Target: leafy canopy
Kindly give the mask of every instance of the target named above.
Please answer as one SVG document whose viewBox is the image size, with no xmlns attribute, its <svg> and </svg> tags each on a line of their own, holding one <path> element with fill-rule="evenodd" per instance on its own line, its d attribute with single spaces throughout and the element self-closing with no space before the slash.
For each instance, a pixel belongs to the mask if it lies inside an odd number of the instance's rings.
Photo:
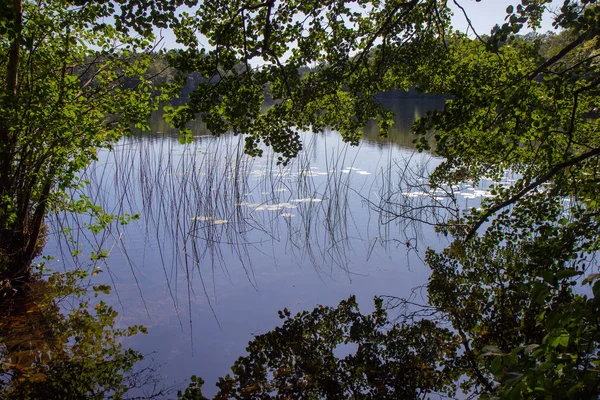
<svg viewBox="0 0 600 400">
<path fill-rule="evenodd" d="M 443 33 L 449 17 L 449 9 L 440 1 L 361 1 L 317 1 L 290 1 L 257 3 L 250 1 L 205 1 L 193 15 L 186 15 L 178 31 L 181 43 L 189 47 L 171 54 L 171 63 L 180 73 L 199 72 L 204 78 L 185 106 L 169 110 L 169 120 L 182 129 L 188 121 L 200 116 L 215 135 L 231 131 L 246 134 L 246 152 L 256 155 L 261 153 L 258 144 L 262 142 L 280 153 L 282 162 L 296 155 L 301 148 L 298 131 L 305 130 L 320 132 L 327 128 L 338 130 L 347 141 L 357 144 L 363 127 L 369 120 L 377 118 L 384 134 L 391 124 L 391 113 L 383 109 L 372 97 L 379 92 L 393 87 L 408 88 L 408 83 L 400 80 L 398 70 L 416 69 L 423 60 L 434 63 L 438 53 L 436 49 L 444 46 L 437 38 Z M 199 45 L 196 33 L 204 34 L 214 48 L 208 51 Z M 266 96 L 276 101 L 266 109 L 262 108 Z M 309 71 L 299 74 L 301 67 L 310 67 Z"/>
<path fill-rule="evenodd" d="M 379 387 L 360 358 L 336 358 L 331 351 L 339 343 L 364 340 L 383 353 L 368 359 L 380 361 L 385 372 L 396 360 L 381 341 L 368 341 L 385 331 L 394 344 L 410 343 L 416 359 L 427 360 L 436 372 L 443 373 L 440 363 L 453 366 L 460 379 L 445 375 L 441 386 L 420 386 L 416 392 L 397 372 L 392 378 L 417 398 L 430 390 L 451 394 L 460 386 L 463 391 L 484 398 L 596 398 L 599 393 L 599 331 L 597 321 L 600 290 L 596 258 L 599 244 L 598 209 L 600 74 L 600 6 L 596 0 L 563 0 L 553 19 L 559 34 L 517 36 L 523 27 L 538 27 L 548 0 L 522 0 L 507 8 L 505 19 L 488 35 L 473 39 L 451 30 L 446 1 L 397 1 L 367 2 L 234 2 L 204 3 L 197 15 L 188 16 L 180 38 L 192 41 L 190 47 L 173 55 L 171 62 L 183 71 L 198 71 L 214 81 L 201 85 L 185 107 L 170 110 L 170 119 L 181 126 L 199 113 L 214 133 L 248 133 L 248 151 L 258 155 L 257 144 L 262 141 L 281 153 L 283 162 L 302 148 L 295 131 L 304 129 L 318 132 L 330 125 L 352 143 L 360 138 L 360 128 L 370 119 L 378 119 L 383 134 L 389 125 L 389 114 L 373 98 L 380 90 L 416 88 L 422 92 L 450 95 L 445 108 L 418 121 L 413 128 L 418 148 L 427 150 L 432 136 L 436 153 L 444 159 L 428 180 L 432 189 L 491 178 L 491 197 L 483 201 L 479 209 L 460 210 L 456 217 L 439 225 L 439 232 L 452 238 L 452 245 L 440 252 L 426 251 L 426 264 L 433 270 L 427 287 L 429 304 L 436 312 L 430 321 L 379 322 L 352 338 L 352 322 L 367 318 L 350 312 L 351 320 L 335 317 L 349 312 L 347 302 L 334 309 L 319 308 L 287 320 L 282 327 L 256 339 L 232 369 L 234 375 L 219 382 L 222 392 L 235 398 L 302 396 L 304 389 L 285 380 L 290 375 L 307 385 L 316 398 L 362 397 Z M 461 351 L 431 353 L 409 341 L 422 332 L 433 348 L 440 343 L 458 343 Z M 193 41 L 194 31 L 206 34 L 214 48 L 206 52 Z M 346 392 L 326 392 L 329 374 L 339 377 Z M 519 177 L 513 185 L 505 185 L 500 179 L 508 171 Z M 276 100 L 274 105 L 263 111 L 264 93 Z M 311 66 L 309 72 L 297 73 L 304 66 Z M 190 389 L 199 390 L 198 380 Z"/>
<path fill-rule="evenodd" d="M 79 172 L 95 159 L 98 149 L 107 148 L 134 127 L 145 127 L 147 118 L 163 98 L 156 95 L 155 76 L 147 73 L 153 58 L 154 38 L 150 28 L 163 26 L 172 20 L 178 1 L 112 1 L 44 0 L 40 1 L 16 0 L 3 3 L 0 9 L 0 73 L 3 78 L 0 85 L 0 275 L 13 280 L 27 278 L 31 261 L 43 248 L 45 233 L 44 217 L 51 210 L 88 211 L 98 219 L 97 225 L 104 226 L 111 218 L 84 198 L 72 202 L 67 193 L 85 184 L 78 179 Z"/>
</svg>

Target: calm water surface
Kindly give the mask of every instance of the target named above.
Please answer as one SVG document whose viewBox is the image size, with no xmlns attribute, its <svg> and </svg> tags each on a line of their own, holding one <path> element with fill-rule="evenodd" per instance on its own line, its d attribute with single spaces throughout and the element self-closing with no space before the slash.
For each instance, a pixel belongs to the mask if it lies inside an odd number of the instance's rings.
<svg viewBox="0 0 600 400">
<path fill-rule="evenodd" d="M 200 124 L 193 129 L 197 140 L 191 145 L 180 145 L 175 134 L 159 120 L 152 121 L 153 131 L 121 140 L 112 152 L 104 152 L 84 175 L 91 183 L 85 192 L 107 211 L 120 215 L 139 213 L 140 218 L 126 225 L 114 224 L 96 237 L 84 227 L 91 222 L 89 217 L 57 216 L 52 222 L 54 232 L 70 226 L 77 246 L 55 235 L 45 250 L 59 259 L 47 264 L 56 269 L 80 267 L 95 273 L 92 284 L 107 283 L 114 288 L 108 300 L 119 312 L 119 325 L 144 324 L 150 333 L 132 338 L 126 343 L 161 363 L 165 383 L 182 382 L 194 374 L 206 379 L 205 395 L 215 394 L 214 381 L 227 373 L 253 336 L 270 330 L 280 323 L 277 311 L 286 307 L 293 313 L 322 304 L 333 305 L 355 293 L 364 312 L 371 311 L 373 295 L 410 296 L 412 289 L 427 282 L 428 271 L 420 259 L 427 245 L 438 248 L 446 244 L 428 224 L 410 224 L 377 208 L 387 199 L 399 202 L 419 198 L 419 175 L 439 162 L 427 154 L 414 153 L 408 131 L 410 124 L 427 110 L 443 106 L 443 100 L 386 100 L 398 114 L 396 126 L 388 139 L 378 138 L 375 126 L 367 126 L 361 146 L 351 147 L 343 143 L 337 133 L 303 134 L 304 151 L 286 167 L 276 166 L 276 158 L 266 150 L 262 159 L 243 155 L 243 136 L 209 137 Z M 97 246 L 105 249 L 109 257 L 92 265 L 85 256 Z M 414 171 L 413 187 L 400 186 L 400 177 Z M 77 249 L 84 255 L 74 259 L 68 254 Z M 432 214 L 420 215 L 425 222 L 434 222 Z"/>
</svg>

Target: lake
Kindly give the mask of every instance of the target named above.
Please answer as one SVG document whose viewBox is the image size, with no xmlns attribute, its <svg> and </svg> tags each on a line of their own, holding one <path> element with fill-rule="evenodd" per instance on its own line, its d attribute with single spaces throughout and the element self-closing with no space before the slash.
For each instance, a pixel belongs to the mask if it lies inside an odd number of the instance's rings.
<svg viewBox="0 0 600 400">
<path fill-rule="evenodd" d="M 83 175 L 90 183 L 82 192 L 106 211 L 120 216 L 140 214 L 126 225 L 115 222 L 95 236 L 85 227 L 92 222 L 89 216 L 54 215 L 49 222 L 52 233 L 44 253 L 56 257 L 45 265 L 54 270 L 81 268 L 91 272 L 91 284 L 109 284 L 114 288 L 107 300 L 119 313 L 118 326 L 141 324 L 148 328 L 148 334 L 127 339 L 124 344 L 137 349 L 161 365 L 160 373 L 165 384 L 184 384 L 193 373 L 205 379 L 204 395 L 214 395 L 216 378 L 226 375 L 234 361 L 244 353 L 248 341 L 280 324 L 277 311 L 287 307 L 293 314 L 320 304 L 333 305 L 355 294 L 364 313 L 373 310 L 373 296 L 412 297 L 425 304 L 420 287 L 427 282 L 428 271 L 422 260 L 426 247 L 441 248 L 448 242 L 432 228 L 450 199 L 442 193 L 428 193 L 426 176 L 439 161 L 427 153 L 417 153 L 412 147 L 410 124 L 428 110 L 442 107 L 445 99 L 427 98 L 399 99 L 388 97 L 381 101 L 397 113 L 396 123 L 388 138 L 379 138 L 376 125 L 367 126 L 360 147 L 345 145 L 337 132 L 302 133 L 304 150 L 286 167 L 276 165 L 277 157 L 267 151 L 261 159 L 243 155 L 243 136 L 211 137 L 200 124 L 193 126 L 194 144 L 180 145 L 176 134 L 158 116 L 151 121 L 152 131 L 133 135 L 116 144 L 112 152 L 104 151 Z M 475 205 L 485 193 L 475 187 L 464 190 L 461 207 Z M 102 247 L 105 257 L 90 263 L 88 255 Z M 72 243 L 58 232 L 71 227 Z"/>
</svg>

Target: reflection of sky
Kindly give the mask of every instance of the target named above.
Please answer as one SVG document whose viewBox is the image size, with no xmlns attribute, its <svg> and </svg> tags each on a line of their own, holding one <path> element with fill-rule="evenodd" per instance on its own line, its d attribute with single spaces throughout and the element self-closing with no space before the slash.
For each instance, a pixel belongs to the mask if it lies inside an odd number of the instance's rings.
<svg viewBox="0 0 600 400">
<path fill-rule="evenodd" d="M 91 283 L 108 284 L 116 288 L 108 301 L 118 310 L 120 327 L 136 324 L 146 325 L 150 333 L 127 339 L 125 343 L 164 363 L 162 373 L 169 381 L 185 381 L 194 373 L 207 381 L 205 395 L 215 394 L 214 381 L 225 374 L 255 335 L 265 333 L 281 323 L 276 312 L 286 307 L 293 313 L 314 308 L 317 304 L 334 305 L 355 294 L 363 312 L 371 311 L 373 295 L 410 296 L 413 288 L 426 283 L 429 271 L 422 262 L 423 251 L 429 246 L 439 250 L 448 243 L 431 228 L 439 214 L 420 213 L 423 225 L 412 224 L 392 214 L 408 207 L 449 203 L 448 192 L 453 191 L 461 208 L 477 207 L 489 194 L 487 181 L 464 187 L 429 189 L 425 176 L 441 160 L 411 150 L 407 126 L 427 110 L 440 106 L 441 98 L 390 98 L 381 101 L 397 113 L 398 131 L 386 141 L 376 141 L 367 128 L 364 140 L 356 147 L 347 146 L 336 132 L 328 131 L 321 134 L 302 133 L 303 152 L 286 167 L 277 166 L 272 155 L 254 159 L 241 154 L 244 136 L 224 135 L 218 138 L 207 136 L 202 124 L 192 125 L 195 142 L 184 147 L 156 114 L 150 122 L 154 132 L 123 139 L 112 153 L 101 152 L 100 161 L 89 168 L 90 198 L 109 212 L 141 213 L 140 219 L 125 226 L 116 224 L 109 229 L 103 246 L 111 253 Z M 61 255 L 56 238 L 51 237 L 45 250 L 62 261 L 48 262 L 47 267 L 60 269 L 70 264 L 67 247 Z M 85 255 L 97 239 L 82 229 L 73 232 Z M 412 186 L 401 186 L 401 177 L 405 176 L 412 170 Z M 382 199 L 397 206 L 377 211 L 372 206 L 382 206 Z M 511 184 L 516 177 L 506 175 L 504 183 Z M 51 232 L 59 227 L 53 221 Z"/>
<path fill-rule="evenodd" d="M 329 131 L 319 135 L 303 134 L 304 151 L 286 168 L 276 166 L 273 157 L 253 158 L 237 155 L 244 138 L 225 135 L 220 138 L 201 137 L 189 146 L 181 146 L 175 137 L 159 135 L 129 138 L 115 146 L 114 153 L 100 153 L 100 162 L 89 169 L 92 201 L 103 204 L 108 212 L 141 213 L 141 219 L 124 226 L 115 223 L 102 246 L 111 252 L 92 284 L 111 284 L 120 297 L 109 299 L 119 312 L 119 326 L 142 324 L 149 328 L 149 334 L 128 339 L 127 343 L 165 363 L 163 374 L 171 379 L 184 380 L 194 373 L 207 381 L 207 394 L 214 394 L 213 381 L 225 374 L 255 334 L 264 333 L 280 323 L 276 311 L 286 307 L 294 313 L 321 304 L 333 305 L 353 294 L 357 295 L 362 311 L 372 310 L 372 297 L 376 295 L 409 296 L 413 287 L 426 283 L 428 272 L 415 252 L 407 248 L 404 232 L 395 223 L 382 226 L 377 213 L 369 210 L 366 199 L 377 202 L 386 190 L 385 185 L 395 182 L 397 175 L 393 162 L 423 163 L 428 159 L 428 154 L 415 154 L 404 146 L 364 141 L 357 148 L 344 144 L 337 133 Z M 428 245 L 440 248 L 443 244 L 429 226 L 419 232 L 421 251 Z M 84 229 L 75 233 L 85 255 L 98 238 L 90 237 Z M 49 262 L 48 267 L 61 268 L 70 262 L 67 250 L 60 262 Z M 55 240 L 50 240 L 45 252 L 60 254 Z M 239 162 L 240 176 L 231 166 Z M 406 110 L 407 115 L 414 115 L 415 111 Z"/>
</svg>

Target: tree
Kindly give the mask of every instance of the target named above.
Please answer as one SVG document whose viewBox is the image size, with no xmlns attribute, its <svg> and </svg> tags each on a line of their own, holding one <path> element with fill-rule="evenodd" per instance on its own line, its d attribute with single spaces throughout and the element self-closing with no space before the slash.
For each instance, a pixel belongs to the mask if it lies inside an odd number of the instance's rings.
<svg viewBox="0 0 600 400">
<path fill-rule="evenodd" d="M 285 162 L 302 148 L 297 131 L 304 130 L 319 132 L 328 127 L 338 130 L 347 141 L 357 144 L 363 127 L 369 120 L 379 118 L 379 126 L 385 134 L 391 123 L 391 114 L 373 99 L 378 92 L 395 87 L 408 89 L 412 83 L 402 80 L 402 71 L 421 68 L 422 63 L 434 64 L 445 43 L 437 39 L 444 34 L 450 13 L 443 1 L 397 1 L 386 3 L 375 1 L 362 1 L 353 6 L 342 1 L 315 1 L 303 2 L 204 1 L 193 16 L 185 13 L 178 31 L 179 41 L 188 47 L 172 53 L 169 59 L 174 68 L 182 73 L 199 72 L 204 78 L 186 105 L 169 110 L 168 119 L 179 128 L 185 128 L 186 123 L 200 116 L 214 135 L 231 131 L 246 134 L 246 149 L 249 154 L 260 155 L 258 144 L 263 142 L 281 154 L 280 162 Z M 197 32 L 205 35 L 214 49 L 207 51 L 198 44 Z M 265 95 L 277 101 L 263 112 Z M 302 75 L 298 72 L 307 65 L 313 68 Z"/>
<path fill-rule="evenodd" d="M 146 73 L 151 61 L 153 44 L 152 26 L 166 27 L 174 16 L 174 9 L 184 1 L 116 1 L 54 0 L 32 1 L 14 0 L 0 5 L 0 74 L 4 77 L 0 89 L 0 275 L 15 282 L 29 279 L 31 262 L 43 247 L 46 231 L 44 219 L 49 210 L 88 211 L 97 218 L 97 226 L 103 227 L 112 219 L 85 198 L 69 199 L 65 191 L 83 185 L 76 174 L 95 158 L 98 148 L 108 148 L 134 126 L 143 127 L 150 112 L 156 108 L 161 97 L 153 96 L 154 78 Z"/>
<path fill-rule="evenodd" d="M 469 41 L 461 41 L 444 66 L 448 72 L 439 90 L 455 94 L 444 110 L 419 123 L 415 131 L 423 137 L 435 130 L 436 152 L 446 159 L 432 176 L 432 185 L 445 185 L 468 180 L 477 181 L 486 175 L 499 182 L 492 187 L 493 198 L 484 201 L 482 210 L 470 210 L 441 231 L 454 237 L 454 243 L 440 255 L 430 251 L 426 261 L 432 269 L 429 290 L 431 304 L 445 311 L 475 355 L 486 355 L 490 362 L 476 368 L 488 374 L 484 381 L 473 366 L 473 390 L 517 398 L 525 397 L 588 398 L 597 396 L 600 377 L 597 372 L 599 331 L 596 323 L 598 287 L 593 275 L 587 282 L 595 284 L 592 299 L 573 288 L 581 283 L 581 277 L 598 269 L 592 258 L 598 248 L 596 174 L 600 149 L 597 120 L 588 117 L 597 108 L 600 78 L 597 67 L 598 6 L 596 2 L 565 2 L 555 22 L 567 30 L 559 36 L 571 39 L 549 51 L 559 41 L 530 43 L 506 34 L 519 22 L 509 6 L 509 22 L 485 46 Z M 511 187 L 499 185 L 500 177 L 508 169 L 520 177 Z"/>
<path fill-rule="evenodd" d="M 548 0 L 525 0 L 507 8 L 505 21 L 488 36 L 471 39 L 450 29 L 446 1 L 347 2 L 341 1 L 283 2 L 205 2 L 195 18 L 190 16 L 182 38 L 189 38 L 193 28 L 207 35 L 215 49 L 204 51 L 194 42 L 171 60 L 182 71 L 196 70 L 208 77 L 211 70 L 220 69 L 220 83 L 201 85 L 188 105 L 171 111 L 171 120 L 180 126 L 199 113 L 213 132 L 248 132 L 247 151 L 256 155 L 259 140 L 282 153 L 282 163 L 301 148 L 295 129 L 321 130 L 327 125 L 339 130 L 348 141 L 355 143 L 366 120 L 377 118 L 384 134 L 390 115 L 372 97 L 381 90 L 415 87 L 424 92 L 451 95 L 444 109 L 419 120 L 413 129 L 418 147 L 425 151 L 433 135 L 436 154 L 445 159 L 428 180 L 431 190 L 490 177 L 494 183 L 480 209 L 467 210 L 440 225 L 439 232 L 453 238 L 452 244 L 442 252 L 427 251 L 426 261 L 432 270 L 428 288 L 430 306 L 436 310 L 435 326 L 448 322 L 462 349 L 453 360 L 463 379 L 453 382 L 467 392 L 490 398 L 594 398 L 600 394 L 598 304 L 600 289 L 595 258 L 600 241 L 598 234 L 598 184 L 600 140 L 597 111 L 600 107 L 600 76 L 599 61 L 600 6 L 596 0 L 563 1 L 553 23 L 563 32 L 539 38 L 517 36 L 523 26 L 538 27 Z M 266 397 L 286 394 L 289 387 L 275 375 L 255 375 L 272 371 L 270 361 L 289 353 L 301 358 L 303 353 L 289 328 L 300 323 L 309 333 L 314 325 L 303 314 L 250 344 L 248 356 L 234 365 L 234 378 L 225 378 L 232 398 L 252 398 L 255 383 Z M 339 320 L 335 328 L 319 326 L 318 335 L 343 335 L 347 326 Z M 265 90 L 277 103 L 263 113 L 260 108 Z M 519 176 L 510 187 L 500 182 L 507 170 Z M 314 69 L 300 77 L 298 67 L 311 64 Z M 308 362 L 299 377 L 315 368 Z M 247 67 L 242 70 L 232 69 L 240 62 Z M 593 293 L 577 287 L 589 284 Z M 418 321 L 411 327 L 425 331 Z M 341 397 L 322 392 L 315 396 Z M 316 354 L 328 358 L 327 351 Z"/>
</svg>

